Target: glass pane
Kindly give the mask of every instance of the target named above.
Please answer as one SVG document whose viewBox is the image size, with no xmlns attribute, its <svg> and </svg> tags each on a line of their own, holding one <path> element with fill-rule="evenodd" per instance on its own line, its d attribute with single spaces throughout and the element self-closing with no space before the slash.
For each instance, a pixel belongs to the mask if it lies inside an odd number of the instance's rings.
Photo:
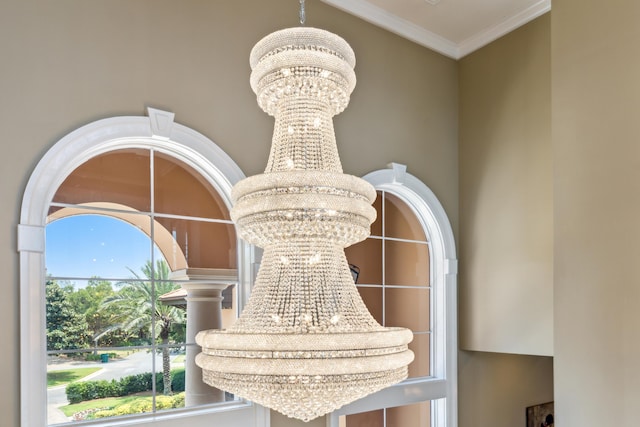
<svg viewBox="0 0 640 427">
<path fill-rule="evenodd" d="M 185 373 L 186 349 L 184 345 L 179 346 L 173 346 L 159 350 L 158 351 L 162 358 L 160 365 L 156 360 L 156 388 L 155 407 L 156 411 L 176 409 L 185 407 L 185 390 L 186 378 Z M 165 371 L 168 383 L 165 385 Z"/>
<path fill-rule="evenodd" d="M 222 295 L 223 299 L 222 302 L 221 329 L 226 329 L 230 328 L 237 318 L 238 311 L 237 296 L 237 288 L 235 285 L 231 285 L 224 290 L 223 289 Z"/>
<path fill-rule="evenodd" d="M 430 401 L 397 407 L 388 408 L 386 412 L 386 427 L 430 427 Z"/>
<path fill-rule="evenodd" d="M 141 211 L 150 211 L 151 207 L 150 198 L 150 158 L 148 150 L 138 149 L 127 149 L 114 151 L 99 155 L 89 160 L 77 168 L 67 177 L 54 196 L 53 202 L 76 204 L 92 202 L 107 202 L 121 205 Z"/>
<path fill-rule="evenodd" d="M 384 409 L 348 415 L 344 418 L 346 418 L 346 427 L 384 427 Z"/>
<path fill-rule="evenodd" d="M 128 334 L 126 340 L 123 345 L 142 345 L 153 342 L 155 337 L 158 344 L 182 344 L 185 340 L 185 326 L 186 318 L 184 306 L 173 304 L 165 304 L 162 300 L 163 296 L 179 288 L 179 285 L 166 281 L 153 282 L 136 278 L 121 281 L 117 286 L 114 295 L 109 298 L 103 306 L 109 311 L 114 326 Z"/>
<path fill-rule="evenodd" d="M 186 300 L 183 300 L 184 304 L 173 301 L 166 301 L 163 297 L 183 292 L 186 298 L 186 293 L 178 283 L 167 281 L 154 282 L 155 287 L 154 292 L 156 296 L 156 302 L 154 307 L 156 318 L 162 319 L 161 326 L 156 326 L 156 328 L 160 327 L 160 331 L 156 330 L 155 334 L 160 336 L 160 341 L 164 335 L 168 333 L 167 342 L 158 341 L 160 345 L 168 343 L 173 344 L 181 344 L 186 342 Z"/>
<path fill-rule="evenodd" d="M 147 215 L 125 213 L 117 214 L 120 218 L 98 214 L 94 210 L 86 209 L 66 208 L 57 211 L 49 217 L 50 221 L 46 228 L 46 248 L 45 259 L 47 275 L 55 277 L 77 277 L 88 278 L 97 277 L 115 279 L 131 278 L 131 270 L 138 271 L 151 257 L 151 241 L 147 234 L 150 229 L 150 219 Z"/>
<path fill-rule="evenodd" d="M 156 153 L 154 160 L 154 174 L 155 180 L 154 209 L 155 213 L 164 213 L 214 219 L 230 219 L 228 209 L 216 189 L 210 184 L 196 171 L 184 163 L 160 153 Z"/>
<path fill-rule="evenodd" d="M 132 413 L 148 413 L 153 411 L 153 389 L 158 393 L 162 393 L 162 381 L 161 377 L 162 367 L 162 355 L 158 352 L 154 352 L 149 349 L 140 349 L 131 353 L 120 359 L 110 360 L 104 366 L 111 370 L 111 377 L 124 386 L 124 400 L 118 399 L 103 408 L 110 408 L 103 412 L 97 412 L 96 417 L 109 418 Z"/>
<path fill-rule="evenodd" d="M 391 285 L 414 286 L 429 286 L 429 250 L 428 245 L 421 243 L 405 242 L 385 240 L 385 285 Z"/>
<path fill-rule="evenodd" d="M 116 293 L 115 282 L 98 279 L 84 280 L 62 280 L 49 277 L 46 282 L 46 307 L 47 351 L 60 350 L 91 349 L 98 347 L 126 345 L 127 333 L 120 330 L 110 330 L 116 323 L 112 310 L 105 305 L 105 301 L 113 297 Z"/>
<path fill-rule="evenodd" d="M 233 269 L 237 268 L 236 241 L 235 226 L 231 224 L 157 217 L 154 235 L 156 242 L 167 261 L 172 271 L 183 268 L 216 268 Z"/>
<path fill-rule="evenodd" d="M 382 324 L 383 320 L 382 287 L 368 287 L 358 286 L 358 290 L 364 302 L 372 316 L 375 318 L 378 323 Z"/>
<path fill-rule="evenodd" d="M 60 361 L 58 355 L 49 356 L 47 380 L 50 385 L 47 391 L 48 405 L 48 424 L 51 425 L 73 421 L 109 418 L 126 414 L 151 412 L 153 407 L 153 378 L 152 371 L 153 367 L 152 354 L 146 350 L 103 349 L 97 351 L 74 356 L 73 360 Z M 162 366 L 161 356 L 157 354 L 156 363 L 158 367 Z M 110 386 L 117 383 L 118 387 Z"/>
<path fill-rule="evenodd" d="M 413 341 L 409 344 L 409 348 L 414 352 L 415 359 L 409 366 L 409 377 L 414 378 L 412 377 L 430 376 L 430 334 L 414 334 Z"/>
<path fill-rule="evenodd" d="M 64 351 L 80 349 L 89 349 L 92 345 L 92 338 L 86 317 L 87 308 L 76 304 L 78 300 L 77 285 L 71 281 L 60 281 L 49 277 L 45 282 L 46 341 L 47 351 Z M 67 355 L 61 355 L 62 359 L 66 359 Z M 100 302 L 95 304 L 98 306 Z"/>
<path fill-rule="evenodd" d="M 348 262 L 359 268 L 358 284 L 382 284 L 382 240 L 378 239 L 369 238 L 364 241 L 346 248 L 345 252 Z"/>
<path fill-rule="evenodd" d="M 430 328 L 430 312 L 429 289 L 425 288 L 387 288 L 385 290 L 385 326 L 405 327 L 410 329 L 415 332 L 427 332 Z"/>
<path fill-rule="evenodd" d="M 384 227 L 385 237 L 422 241 L 427 241 L 424 230 L 417 217 L 409 206 L 409 205 L 393 194 L 385 193 L 384 216 Z"/>
<path fill-rule="evenodd" d="M 377 197 L 372 205 L 376 210 L 377 216 L 374 222 L 371 226 L 371 236 L 383 237 L 382 228 L 382 202 L 383 194 L 381 191 L 377 191 Z"/>
<path fill-rule="evenodd" d="M 201 347 L 195 345 L 187 345 L 182 367 L 179 367 L 175 361 L 179 361 L 180 356 L 172 360 L 172 369 L 178 374 L 177 379 L 181 379 L 180 375 L 183 375 L 183 382 L 190 392 L 184 398 L 184 406 L 190 407 L 196 405 L 222 403 L 227 401 L 240 400 L 233 395 L 212 387 L 202 381 L 202 369 L 195 364 L 195 356 L 201 352 Z M 181 390 L 184 391 L 184 387 L 180 390 L 176 384 L 172 391 L 176 393 Z M 182 373 L 179 369 L 183 369 Z"/>
</svg>

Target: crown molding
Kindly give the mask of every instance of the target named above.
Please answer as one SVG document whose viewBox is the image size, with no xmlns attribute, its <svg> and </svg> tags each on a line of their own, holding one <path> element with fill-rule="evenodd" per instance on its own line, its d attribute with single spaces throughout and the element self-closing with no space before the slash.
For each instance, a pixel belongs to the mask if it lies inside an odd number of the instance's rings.
<svg viewBox="0 0 640 427">
<path fill-rule="evenodd" d="M 447 39 L 399 17 L 388 12 L 387 11 L 364 0 L 322 0 L 323 2 L 356 16 L 364 20 L 435 51 L 449 57 L 456 59 L 458 58 L 458 46 L 453 42 Z"/>
<path fill-rule="evenodd" d="M 456 60 L 465 56 L 482 47 L 551 10 L 551 0 L 541 0 L 525 10 L 505 19 L 505 20 L 470 37 L 458 44 L 413 23 L 392 14 L 387 11 L 364 0 L 321 0 L 325 3 L 335 7 L 423 46 Z"/>
<path fill-rule="evenodd" d="M 458 59 L 465 56 L 520 27 L 551 10 L 551 0 L 541 0 L 523 11 L 510 17 L 494 26 L 484 30 L 469 38 L 461 42 L 458 46 Z"/>
</svg>

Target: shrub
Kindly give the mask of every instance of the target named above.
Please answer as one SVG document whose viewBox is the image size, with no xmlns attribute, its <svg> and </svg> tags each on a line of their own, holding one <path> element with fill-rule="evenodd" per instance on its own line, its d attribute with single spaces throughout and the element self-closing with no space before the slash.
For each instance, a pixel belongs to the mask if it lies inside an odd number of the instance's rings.
<svg viewBox="0 0 640 427">
<path fill-rule="evenodd" d="M 159 395 L 157 396 L 156 397 L 156 408 L 159 410 L 164 409 L 168 409 L 173 407 L 173 396 L 169 396 Z"/>
<path fill-rule="evenodd" d="M 88 419 L 101 418 L 106 418 L 116 416 L 113 410 L 112 410 L 106 409 L 108 410 L 101 410 L 94 412 L 87 417 Z"/>
<path fill-rule="evenodd" d="M 118 396 L 123 396 L 150 390 L 152 389 L 152 373 L 143 373 L 124 377 L 120 379 L 120 383 L 122 390 Z"/>
<path fill-rule="evenodd" d="M 130 408 L 128 413 L 138 413 L 151 412 L 153 408 L 153 404 L 150 400 L 146 400 L 140 399 L 128 404 Z M 126 414 L 121 414 L 124 415 Z"/>
<path fill-rule="evenodd" d="M 171 376 L 171 385 L 172 393 L 176 393 L 185 391 L 185 369 L 177 369 L 170 372 Z M 162 393 L 164 386 L 162 373 L 156 374 L 156 390 L 158 390 L 158 393 Z"/>
<path fill-rule="evenodd" d="M 85 392 L 84 394 L 85 387 L 84 383 L 80 382 L 73 382 L 68 384 L 66 388 L 66 393 L 68 401 L 72 404 L 77 403 L 83 401 L 85 397 Z"/>
<path fill-rule="evenodd" d="M 109 397 L 119 397 L 152 390 L 152 379 L 153 377 L 151 373 L 143 373 L 124 377 L 119 380 L 110 380 L 112 381 L 101 380 L 74 382 L 70 383 L 66 388 L 67 398 L 71 404 L 78 403 L 83 401 Z M 185 390 L 185 386 L 184 382 L 185 374 L 184 369 L 171 371 L 172 381 L 172 392 L 181 392 Z M 162 375 L 156 375 L 156 389 L 162 391 Z"/>
<path fill-rule="evenodd" d="M 185 370 L 183 369 L 171 370 L 172 380 L 172 390 L 174 393 L 181 392 L 185 392 Z"/>
<path fill-rule="evenodd" d="M 87 418 L 105 418 L 140 413 L 152 411 L 152 403 L 150 398 L 141 398 L 133 402 L 116 406 L 115 408 L 107 410 L 99 410 L 90 414 Z M 184 392 L 171 396 L 156 396 L 156 408 L 159 410 L 184 407 L 184 403 L 185 393 Z"/>
<path fill-rule="evenodd" d="M 172 398 L 173 402 L 172 403 L 172 408 L 180 408 L 185 406 L 185 392 L 180 392 L 182 393 L 175 394 Z"/>
</svg>

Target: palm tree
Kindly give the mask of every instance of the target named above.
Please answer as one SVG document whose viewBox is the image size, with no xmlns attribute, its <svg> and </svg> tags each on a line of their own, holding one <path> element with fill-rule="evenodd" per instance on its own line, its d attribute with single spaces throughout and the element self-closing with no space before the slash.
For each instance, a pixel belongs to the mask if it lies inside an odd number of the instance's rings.
<svg viewBox="0 0 640 427">
<path fill-rule="evenodd" d="M 171 329 L 173 324 L 181 324 L 185 322 L 185 312 L 177 307 L 166 305 L 159 301 L 158 297 L 177 288 L 177 285 L 172 282 L 168 281 L 170 270 L 165 260 L 157 260 L 155 268 L 150 260 L 141 268 L 142 276 L 128 268 L 134 277 L 117 284 L 123 288 L 105 300 L 102 305 L 102 309 L 110 309 L 114 311 L 118 323 L 111 328 L 132 332 L 146 331 L 156 339 L 160 339 L 162 350 L 163 374 L 163 391 L 165 395 L 171 394 L 171 383 L 169 350 L 168 346 Z"/>
</svg>

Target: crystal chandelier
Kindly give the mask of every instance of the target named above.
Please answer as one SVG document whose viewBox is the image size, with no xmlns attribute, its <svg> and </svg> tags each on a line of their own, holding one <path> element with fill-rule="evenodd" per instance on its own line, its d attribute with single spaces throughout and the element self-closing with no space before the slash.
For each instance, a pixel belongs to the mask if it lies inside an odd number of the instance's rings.
<svg viewBox="0 0 640 427">
<path fill-rule="evenodd" d="M 345 109 L 355 84 L 355 54 L 343 39 L 327 31 L 304 26 L 273 32 L 255 45 L 250 56 L 252 71 L 250 82 L 261 108 L 276 119 L 272 145 L 265 173 L 238 182 L 231 192 L 234 204 L 231 214 L 241 238 L 264 249 L 262 262 L 251 296 L 239 319 L 230 329 L 201 331 L 195 340 L 203 348 L 197 359 L 206 383 L 298 419 L 308 421 L 404 379 L 414 354 L 407 348 L 413 334 L 408 329 L 381 327 L 367 310 L 355 286 L 343 249 L 366 238 L 376 214 L 372 204 L 376 196 L 374 188 L 364 180 L 343 173 L 336 145 L 332 117 Z"/>
</svg>

